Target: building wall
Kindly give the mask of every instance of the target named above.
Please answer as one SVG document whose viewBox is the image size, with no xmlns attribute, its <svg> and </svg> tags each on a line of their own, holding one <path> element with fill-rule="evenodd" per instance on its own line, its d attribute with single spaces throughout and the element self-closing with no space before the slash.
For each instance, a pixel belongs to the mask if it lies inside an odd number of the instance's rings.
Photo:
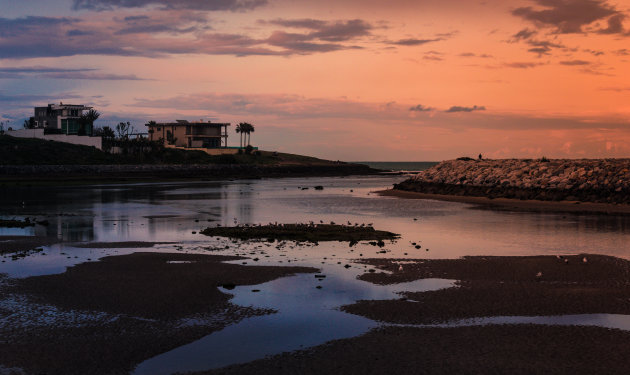
<svg viewBox="0 0 630 375">
<path fill-rule="evenodd" d="M 169 148 L 184 149 L 189 151 L 193 150 L 202 151 L 210 155 L 215 155 L 234 154 L 238 154 L 239 149 L 238 147 L 218 148 L 210 148 L 180 147 L 167 145 L 166 147 Z"/>
<path fill-rule="evenodd" d="M 222 136 L 222 126 L 196 126 L 193 124 L 158 124 L 149 128 L 154 131 L 149 133 L 149 140 L 156 141 L 163 139 L 165 144 L 167 144 L 168 136 L 168 132 L 172 132 L 173 136 L 176 138 L 174 146 L 181 147 L 202 147 L 204 139 L 195 137 L 200 135 L 205 136 Z M 219 139 L 218 144 L 214 147 L 221 147 L 221 139 Z"/>
<path fill-rule="evenodd" d="M 77 135 L 53 134 L 44 134 L 44 129 L 37 128 L 35 129 L 23 129 L 8 131 L 5 132 L 6 135 L 22 138 L 33 138 L 49 140 L 68 143 L 95 147 L 100 150 L 102 150 L 102 137 L 79 136 Z"/>
</svg>

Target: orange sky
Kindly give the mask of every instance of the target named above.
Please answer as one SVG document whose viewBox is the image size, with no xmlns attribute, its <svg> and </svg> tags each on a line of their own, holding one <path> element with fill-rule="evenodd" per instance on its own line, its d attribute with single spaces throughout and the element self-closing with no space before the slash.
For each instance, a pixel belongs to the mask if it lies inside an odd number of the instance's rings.
<svg viewBox="0 0 630 375">
<path fill-rule="evenodd" d="M 347 160 L 439 160 L 480 153 L 490 157 L 630 157 L 630 8 L 630 1 L 569 0 L 479 1 L 395 1 L 218 0 L 71 0 L 55 2 L 31 1 L 26 5 L 0 0 L 4 16 L 0 20 L 0 117 L 16 125 L 33 110 L 31 106 L 60 101 L 93 104 L 103 115 L 101 125 L 130 120 L 139 130 L 147 120 L 202 119 L 253 123 L 257 128 L 251 140 L 262 148 Z"/>
</svg>

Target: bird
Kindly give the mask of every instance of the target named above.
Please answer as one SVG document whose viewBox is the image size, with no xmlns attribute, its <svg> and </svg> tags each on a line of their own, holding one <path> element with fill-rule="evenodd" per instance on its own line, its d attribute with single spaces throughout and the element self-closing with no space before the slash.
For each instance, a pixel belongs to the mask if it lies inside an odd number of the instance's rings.
<svg viewBox="0 0 630 375">
<path fill-rule="evenodd" d="M 586 257 L 583 257 L 582 261 L 583 263 L 587 263 L 588 261 Z"/>
<path fill-rule="evenodd" d="M 564 263 L 567 264 L 569 263 L 569 260 L 568 259 L 564 259 Z"/>
<path fill-rule="evenodd" d="M 401 265 L 399 265 L 398 271 L 403 271 L 403 266 Z"/>
<path fill-rule="evenodd" d="M 543 274 L 540 270 L 536 275 L 536 278 L 541 278 Z"/>
</svg>

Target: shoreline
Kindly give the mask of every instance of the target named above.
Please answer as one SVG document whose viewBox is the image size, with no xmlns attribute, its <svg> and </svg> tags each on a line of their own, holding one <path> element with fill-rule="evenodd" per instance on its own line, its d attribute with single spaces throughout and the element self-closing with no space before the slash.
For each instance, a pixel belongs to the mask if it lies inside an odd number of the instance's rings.
<svg viewBox="0 0 630 375">
<path fill-rule="evenodd" d="M 366 165 L 348 163 L 330 164 L 290 164 L 270 165 L 248 164 L 167 164 L 75 165 L 0 165 L 0 185 L 22 185 L 59 183 L 66 184 L 140 182 L 181 181 L 209 181 L 229 179 L 250 179 L 296 177 L 327 177 L 357 175 L 375 175 L 382 171 L 371 168 Z"/>
<path fill-rule="evenodd" d="M 425 199 L 445 201 L 471 204 L 482 207 L 495 208 L 516 211 L 552 212 L 575 213 L 630 215 L 630 205 L 619 205 L 603 203 L 572 201 L 553 201 L 525 200 L 506 198 L 492 198 L 476 196 L 467 196 L 423 193 L 399 190 L 395 189 L 388 189 L 373 192 L 379 195 L 407 199 Z"/>
</svg>

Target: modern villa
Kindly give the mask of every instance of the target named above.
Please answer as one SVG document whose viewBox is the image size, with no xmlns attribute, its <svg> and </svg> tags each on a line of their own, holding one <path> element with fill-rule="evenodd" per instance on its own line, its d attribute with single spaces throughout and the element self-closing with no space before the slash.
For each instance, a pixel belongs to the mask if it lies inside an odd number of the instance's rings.
<svg viewBox="0 0 630 375">
<path fill-rule="evenodd" d="M 80 123 L 80 119 L 84 112 L 93 108 L 82 105 L 64 104 L 60 102 L 59 104 L 50 104 L 45 107 L 34 107 L 34 117 L 31 118 L 35 128 L 41 128 L 49 130 L 57 129 L 56 133 L 71 135 L 75 135 L 79 133 Z M 91 135 L 93 130 L 91 124 L 86 124 L 85 135 Z"/>
<path fill-rule="evenodd" d="M 85 111 L 90 111 L 92 107 L 82 105 L 66 104 L 61 103 L 57 104 L 50 104 L 45 107 L 34 107 L 34 116 L 27 121 L 29 126 L 25 125 L 25 129 L 9 129 L 4 133 L 7 135 L 20 138 L 35 138 L 95 147 L 102 150 L 102 137 L 93 136 L 93 125 L 91 121 L 87 121 L 81 124 L 81 117 Z"/>
<path fill-rule="evenodd" d="M 149 128 L 148 132 L 149 136 L 149 140 L 162 142 L 165 145 L 188 148 L 201 148 L 212 149 L 227 148 L 227 127 L 231 125 L 228 123 L 196 122 L 190 122 L 186 120 L 176 120 L 176 122 L 170 123 L 159 123 L 151 122 L 146 124 Z"/>
</svg>

